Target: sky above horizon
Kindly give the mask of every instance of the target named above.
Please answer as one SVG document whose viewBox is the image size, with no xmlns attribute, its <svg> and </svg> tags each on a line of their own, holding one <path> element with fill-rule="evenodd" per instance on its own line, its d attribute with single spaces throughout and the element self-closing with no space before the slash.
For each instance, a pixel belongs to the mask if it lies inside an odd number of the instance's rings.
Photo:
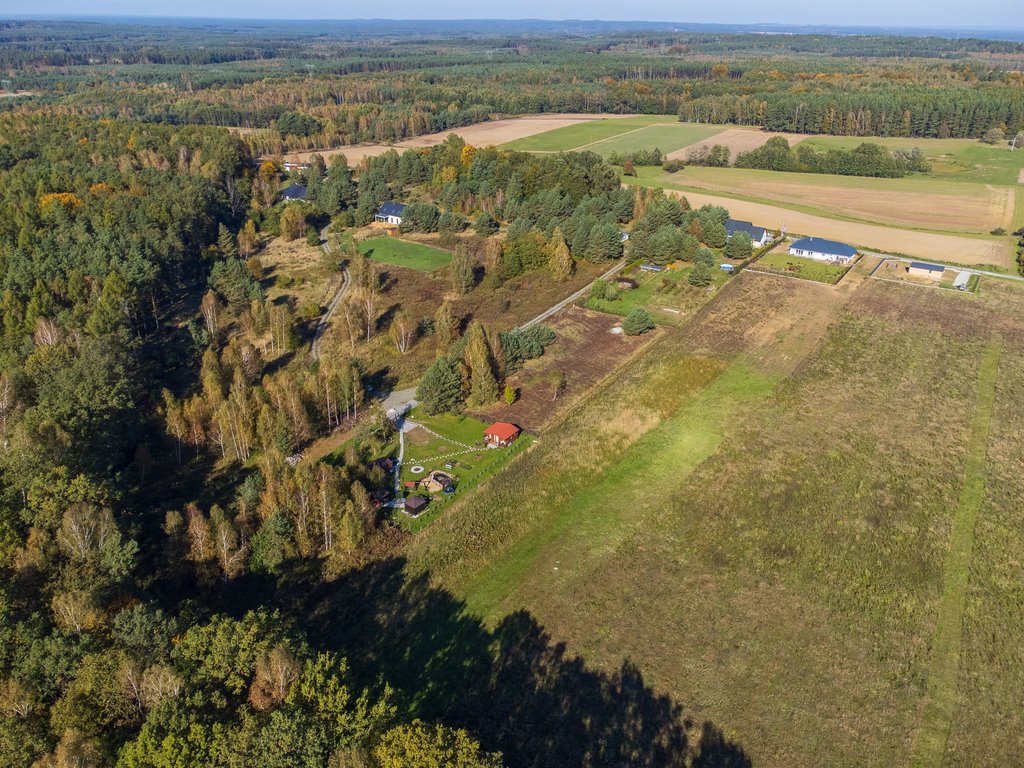
<svg viewBox="0 0 1024 768">
<path fill-rule="evenodd" d="M 74 16 L 120 15 L 268 19 L 340 19 L 371 18 L 410 19 L 584 19 L 661 21 L 699 23 L 761 23 L 833 25 L 1020 28 L 1024 23 L 1020 13 L 1020 0 L 976 0 L 971 3 L 938 3 L 933 0 L 843 0 L 829 4 L 807 0 L 735 0 L 727 4 L 650 0 L 638 3 L 623 3 L 619 0 L 520 0 L 513 6 L 493 6 L 467 0 L 439 0 L 429 3 L 411 0 L 393 0 L 385 4 L 340 3 L 335 0 L 307 0 L 300 4 L 282 3 L 278 0 L 179 0 L 172 4 L 150 0 L 3 0 L 0 4 L 0 15 L 37 16 L 55 15 Z"/>
</svg>

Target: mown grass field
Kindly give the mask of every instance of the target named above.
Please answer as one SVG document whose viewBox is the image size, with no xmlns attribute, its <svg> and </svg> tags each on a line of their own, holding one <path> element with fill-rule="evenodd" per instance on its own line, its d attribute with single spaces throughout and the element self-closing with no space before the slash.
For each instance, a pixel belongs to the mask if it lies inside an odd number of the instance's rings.
<svg viewBox="0 0 1024 768">
<path fill-rule="evenodd" d="M 709 125 L 674 122 L 672 123 L 651 125 L 638 130 L 631 131 L 585 147 L 605 157 L 613 153 L 622 153 L 640 150 L 659 149 L 664 155 L 721 133 L 724 127 Z"/>
<path fill-rule="evenodd" d="M 677 118 L 671 115 L 641 115 L 636 117 L 594 120 L 554 129 L 546 132 L 514 140 L 501 145 L 501 149 L 509 150 L 549 152 L 568 151 L 600 141 L 606 140 L 624 133 L 655 124 L 676 122 Z"/>
<path fill-rule="evenodd" d="M 411 560 L 491 622 L 522 607 L 589 663 L 614 670 L 628 657 L 657 689 L 671 695 L 695 722 L 713 721 L 760 766 L 909 765 L 925 725 L 950 734 L 948 745 L 919 765 L 1008 765 L 1019 757 L 1024 714 L 1019 706 L 1024 687 L 1019 640 L 1024 624 L 1020 599 L 1024 488 L 1018 467 L 1024 455 L 1024 421 L 1015 406 L 1024 394 L 1024 345 L 1019 343 L 1024 295 L 1018 286 L 984 279 L 976 296 L 869 281 L 837 286 L 741 274 L 688 323 L 667 334 L 466 503 L 455 506 L 412 546 Z M 965 510 L 976 509 L 973 549 L 964 550 Z M 948 602 L 968 572 L 959 614 Z M 951 721 L 926 715 L 936 698 Z M 989 399 L 994 359 L 998 367 L 993 400 Z M 959 644 L 947 642 L 963 626 Z"/>
<path fill-rule="evenodd" d="M 764 255 L 754 263 L 753 268 L 774 272 L 832 285 L 838 282 L 847 271 L 847 266 L 825 263 L 808 258 L 793 256 L 783 251 L 775 251 Z"/>
<path fill-rule="evenodd" d="M 451 254 L 428 246 L 391 237 L 380 237 L 359 241 L 359 248 L 364 255 L 375 261 L 425 272 L 431 272 L 445 267 L 451 261 Z"/>
</svg>

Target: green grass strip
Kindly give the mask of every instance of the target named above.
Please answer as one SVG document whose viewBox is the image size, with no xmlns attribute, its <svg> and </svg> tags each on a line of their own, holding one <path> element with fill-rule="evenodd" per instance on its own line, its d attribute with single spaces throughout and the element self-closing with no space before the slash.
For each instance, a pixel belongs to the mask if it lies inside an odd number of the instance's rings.
<svg viewBox="0 0 1024 768">
<path fill-rule="evenodd" d="M 663 504 L 688 475 L 717 450 L 728 424 L 735 420 L 737 405 L 769 396 L 779 380 L 738 361 L 733 363 L 685 405 L 630 446 L 617 461 L 598 475 L 540 526 L 518 542 L 513 548 L 476 577 L 466 590 L 467 604 L 471 611 L 485 617 L 493 617 L 503 600 L 521 585 L 537 561 L 549 547 L 566 536 L 573 536 L 574 559 L 581 564 L 594 551 L 606 551 L 628 535 L 637 516 L 646 513 L 653 499 Z"/>
<path fill-rule="evenodd" d="M 990 343 L 979 373 L 978 390 L 965 470 L 965 478 L 953 521 L 938 617 L 933 642 L 927 689 L 921 726 L 917 736 L 912 764 L 916 768 L 940 768 L 943 762 L 957 698 L 963 615 L 974 543 L 976 522 L 985 496 L 986 472 L 986 451 L 995 398 L 998 365 L 1001 349 L 1001 339 L 995 338 Z"/>
</svg>

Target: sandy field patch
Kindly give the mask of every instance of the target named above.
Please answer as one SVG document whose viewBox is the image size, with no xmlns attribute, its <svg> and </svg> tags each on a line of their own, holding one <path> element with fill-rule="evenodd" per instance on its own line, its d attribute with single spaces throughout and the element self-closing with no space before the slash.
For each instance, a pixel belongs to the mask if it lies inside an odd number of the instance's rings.
<svg viewBox="0 0 1024 768">
<path fill-rule="evenodd" d="M 1018 179 L 1018 183 L 1023 184 L 1024 184 L 1024 168 L 1022 168 L 1019 173 Z"/>
<path fill-rule="evenodd" d="M 416 137 L 391 145 L 361 145 L 318 151 L 326 159 L 337 154 L 344 154 L 351 165 L 356 165 L 366 158 L 382 154 L 393 148 L 400 152 L 408 148 L 424 148 L 442 143 L 452 134 L 458 135 L 471 145 L 481 147 L 494 146 L 559 128 L 593 120 L 631 117 L 633 115 L 601 114 L 542 114 L 491 121 Z M 306 162 L 314 151 L 289 152 L 284 159 L 296 162 Z"/>
<path fill-rule="evenodd" d="M 748 220 L 760 226 L 775 229 L 785 225 L 787 232 L 804 234 L 846 242 L 856 247 L 968 265 L 1012 267 L 1012 259 L 1006 242 L 906 230 L 868 224 L 838 220 L 769 205 L 697 193 L 672 191 L 676 195 L 685 196 L 695 208 L 706 204 L 725 206 L 734 218 Z"/>
<path fill-rule="evenodd" d="M 738 153 L 756 149 L 775 136 L 784 136 L 792 147 L 807 138 L 807 134 L 779 133 L 768 133 L 755 129 L 736 128 L 726 130 L 714 136 L 695 143 L 672 152 L 667 155 L 668 159 L 685 159 L 689 152 L 706 146 L 710 148 L 716 145 L 724 145 L 730 149 L 730 157 L 733 161 Z"/>
</svg>

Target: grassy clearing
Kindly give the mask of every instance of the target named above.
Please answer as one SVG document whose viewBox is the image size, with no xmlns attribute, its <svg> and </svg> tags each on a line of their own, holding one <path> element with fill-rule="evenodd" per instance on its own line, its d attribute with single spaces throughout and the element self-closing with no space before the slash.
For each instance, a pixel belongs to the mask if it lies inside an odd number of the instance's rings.
<svg viewBox="0 0 1024 768">
<path fill-rule="evenodd" d="M 623 316 L 639 306 L 648 309 L 658 324 L 677 325 L 707 299 L 707 290 L 689 285 L 687 279 L 692 270 L 692 264 L 657 273 L 645 272 L 635 268 L 626 275 L 638 283 L 638 287 L 620 290 L 616 299 L 612 301 L 601 299 L 587 299 L 584 304 L 588 309 Z M 720 287 L 729 279 L 728 274 L 720 270 L 715 270 L 713 286 Z"/>
<path fill-rule="evenodd" d="M 587 121 L 519 139 L 504 144 L 499 148 L 507 150 L 552 152 L 573 150 L 582 146 L 605 140 L 652 124 L 672 122 L 678 119 L 674 116 L 643 115 L 634 117 Z"/>
<path fill-rule="evenodd" d="M 423 272 L 431 272 L 447 266 L 451 259 L 451 254 L 425 245 L 390 237 L 382 237 L 359 241 L 359 247 L 363 254 L 374 261 L 412 269 Z"/>
<path fill-rule="evenodd" d="M 1009 185 L 1016 182 L 1017 174 L 1024 161 L 1020 152 L 1011 152 L 1006 144 L 996 146 L 984 144 L 974 139 L 939 139 L 813 136 L 804 141 L 819 149 L 840 148 L 851 149 L 865 142 L 878 143 L 892 150 L 908 150 L 918 147 L 932 166 L 931 172 L 922 176 L 938 179 L 957 180 L 985 184 Z"/>
<path fill-rule="evenodd" d="M 848 270 L 849 266 L 824 263 L 809 258 L 794 256 L 782 251 L 774 251 L 764 255 L 753 264 L 753 268 L 773 272 L 832 285 L 836 284 Z"/>
<path fill-rule="evenodd" d="M 467 504 L 456 507 L 413 545 L 411 562 L 463 596 L 490 621 L 524 607 L 589 664 L 615 670 L 628 657 L 654 686 L 682 704 L 691 718 L 718 723 L 750 753 L 753 764 L 766 766 L 901 765 L 909 762 L 929 682 L 933 639 L 945 582 L 943 564 L 957 532 L 950 512 L 973 493 L 977 438 L 971 403 L 984 399 L 993 329 L 1010 339 L 1020 338 L 1021 289 L 987 282 L 971 300 L 947 291 L 926 291 L 869 280 L 854 291 L 830 290 L 816 283 L 740 275 L 688 323 L 664 336 Z M 987 720 L 958 709 L 952 738 L 961 765 L 1011 764 L 1021 739 L 1019 694 L 1024 688 L 1019 649 L 1024 613 L 1019 607 L 1021 531 L 1024 416 L 1014 413 L 1004 431 L 992 420 L 1002 453 L 988 456 L 987 477 L 1012 480 L 1007 496 L 990 496 L 979 518 L 979 549 L 994 557 L 991 577 L 977 590 L 972 574 L 964 620 L 985 631 L 975 637 L 965 632 L 961 692 L 988 714 L 1003 744 L 986 738 Z M 1013 359 L 1015 383 L 997 391 L 996 406 L 1008 412 L 1024 397 L 1024 351 L 1016 341 L 1011 355 L 1004 349 L 1001 370 Z M 984 517 L 991 506 L 1003 517 L 990 531 Z M 982 674 L 965 665 L 978 659 Z"/>
<path fill-rule="evenodd" d="M 967 453 L 964 481 L 953 519 L 937 622 L 931 650 L 926 701 L 920 730 L 917 737 L 912 765 L 925 768 L 942 766 L 948 737 L 955 711 L 961 646 L 963 634 L 963 614 L 972 561 L 976 521 L 985 498 L 986 466 L 986 451 L 994 406 L 996 382 L 1001 345 L 998 338 L 990 343 L 979 374 L 978 390 Z"/>
<path fill-rule="evenodd" d="M 765 397 L 775 384 L 774 379 L 737 362 L 695 396 L 692 402 L 646 433 L 608 467 L 592 477 L 567 503 L 556 505 L 544 526 L 523 538 L 504 556 L 475 578 L 466 590 L 469 608 L 490 617 L 509 595 L 531 578 L 530 573 L 547 572 L 537 565 L 548 549 L 571 542 L 571 547 L 563 547 L 561 551 L 572 552 L 572 561 L 558 568 L 570 572 L 574 563 L 586 558 L 586 550 L 597 551 L 613 547 L 630 533 L 637 517 L 650 511 L 652 504 L 664 499 L 681 480 L 719 447 L 724 425 L 743 403 Z M 707 375 L 709 367 L 690 362 L 696 368 L 698 380 Z"/>
<path fill-rule="evenodd" d="M 622 153 L 641 150 L 659 149 L 663 154 L 667 154 L 722 133 L 723 128 L 719 126 L 675 122 L 670 124 L 659 124 L 649 126 L 613 137 L 586 147 L 588 149 L 604 156 L 614 153 Z"/>
</svg>

